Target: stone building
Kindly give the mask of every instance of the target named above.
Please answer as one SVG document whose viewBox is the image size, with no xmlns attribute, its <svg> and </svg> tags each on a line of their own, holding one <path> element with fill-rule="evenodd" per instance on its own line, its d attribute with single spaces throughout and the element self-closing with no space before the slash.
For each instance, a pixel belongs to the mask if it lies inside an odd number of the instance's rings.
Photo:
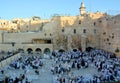
<svg viewBox="0 0 120 83">
<path fill-rule="evenodd" d="M 0 27 L 1 31 L 0 40 L 0 51 L 10 51 L 14 50 L 23 49 L 24 51 L 33 50 L 33 52 L 37 51 L 38 50 L 44 53 L 46 50 L 50 52 L 53 50 L 57 49 L 58 50 L 62 49 L 67 50 L 78 49 L 85 50 L 87 46 L 88 47 L 93 47 L 106 50 L 106 51 L 115 52 L 117 51 L 118 54 L 120 47 L 119 41 L 120 43 L 119 31 L 120 21 L 119 23 L 120 17 L 119 15 L 115 16 L 111 16 L 105 13 L 100 12 L 90 13 L 87 12 L 84 3 L 81 3 L 79 10 L 80 10 L 80 14 L 76 16 L 63 16 L 57 15 L 52 17 L 51 19 L 43 20 L 39 17 L 35 16 L 29 19 L 14 19 L 10 21 L 6 20 L 0 20 Z"/>
</svg>

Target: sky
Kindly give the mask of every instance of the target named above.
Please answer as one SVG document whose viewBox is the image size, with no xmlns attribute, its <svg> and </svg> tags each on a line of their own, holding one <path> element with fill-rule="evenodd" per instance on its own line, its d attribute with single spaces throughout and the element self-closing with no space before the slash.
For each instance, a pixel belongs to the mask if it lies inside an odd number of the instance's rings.
<svg viewBox="0 0 120 83">
<path fill-rule="evenodd" d="M 81 2 L 85 2 L 84 3 L 86 7 L 86 10 L 89 12 L 94 12 L 98 11 L 103 12 L 108 12 L 106 13 L 114 15 L 116 14 L 120 14 L 120 0 L 0 0 L 0 19 L 8 19 L 10 20 L 16 18 L 29 18 L 33 16 L 38 16 L 42 19 L 46 19 L 50 18 L 54 15 L 56 14 L 63 15 L 69 15 L 74 16 L 79 15 L 79 10 Z"/>
</svg>

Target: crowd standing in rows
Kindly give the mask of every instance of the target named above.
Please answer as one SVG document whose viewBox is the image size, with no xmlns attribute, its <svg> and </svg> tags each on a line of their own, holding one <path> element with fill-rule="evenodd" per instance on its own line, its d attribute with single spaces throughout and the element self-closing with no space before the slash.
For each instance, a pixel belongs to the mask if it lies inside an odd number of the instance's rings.
<svg viewBox="0 0 120 83">
<path fill-rule="evenodd" d="M 55 83 L 94 83 L 109 82 L 120 81 L 120 58 L 117 58 L 115 55 L 115 54 L 101 50 L 95 49 L 90 49 L 87 51 L 81 52 L 80 50 L 64 51 L 63 52 L 55 51 L 52 53 L 55 58 L 53 59 L 55 59 L 55 63 L 51 66 L 51 72 L 54 74 L 56 74 L 56 76 L 54 80 Z M 93 64 L 93 65 L 97 70 L 98 74 L 96 76 L 96 74 L 92 76 L 85 77 L 81 75 L 78 72 L 78 75 L 74 75 L 73 73 L 69 73 L 70 71 L 72 72 L 71 70 L 75 68 L 79 70 L 85 68 L 83 69 L 90 67 L 91 64 Z"/>
<path fill-rule="evenodd" d="M 65 51 L 63 50 L 59 51 L 55 50 L 52 52 L 52 58 L 50 58 L 50 61 L 53 60 L 53 62 L 50 67 L 51 68 L 48 68 L 53 76 L 53 82 L 56 83 L 94 83 L 109 82 L 120 81 L 120 58 L 117 58 L 115 55 L 115 54 L 108 52 L 102 50 L 96 49 L 93 48 L 86 51 L 81 52 L 83 51 L 72 49 L 74 50 L 69 51 Z M 32 83 L 32 80 L 27 77 L 26 75 L 30 70 L 31 69 L 35 71 L 33 72 L 37 75 L 39 75 L 39 69 L 45 65 L 43 62 L 41 57 L 39 56 L 30 56 L 30 54 L 26 54 L 28 55 L 20 55 L 22 56 L 18 59 L 9 64 L 8 69 L 19 69 L 24 71 L 24 72 L 17 76 L 6 76 L 5 79 L 5 83 Z M 81 75 L 80 73 L 74 74 L 74 71 L 81 71 L 81 69 L 87 69 L 89 68 L 92 67 L 96 69 L 97 73 L 93 75 L 87 76 Z M 1 69 L 1 74 L 4 74 L 4 70 Z"/>
</svg>

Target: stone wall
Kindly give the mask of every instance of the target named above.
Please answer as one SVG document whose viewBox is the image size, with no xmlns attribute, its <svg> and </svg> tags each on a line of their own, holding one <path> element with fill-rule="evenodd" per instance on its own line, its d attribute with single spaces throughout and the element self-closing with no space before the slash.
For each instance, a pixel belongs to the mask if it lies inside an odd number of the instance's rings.
<svg viewBox="0 0 120 83">
<path fill-rule="evenodd" d="M 40 19 L 30 19 L 15 19 L 12 21 L 1 20 L 2 24 L 2 25 L 0 25 L 1 28 L 5 27 L 10 28 L 17 28 L 16 34 L 15 32 L 9 33 L 4 33 L 3 35 L 1 31 L 0 40 L 1 46 L 3 43 L 3 47 L 1 48 L 0 48 L 1 50 L 7 48 L 5 49 L 10 49 L 12 48 L 11 45 L 12 42 L 15 42 L 16 45 L 19 44 L 22 46 L 26 46 L 26 49 L 29 44 L 32 45 L 32 49 L 33 48 L 38 46 L 33 43 L 34 38 L 35 39 L 44 40 L 48 40 L 48 39 L 52 41 L 52 46 L 47 46 L 54 49 L 61 49 L 70 50 L 73 48 L 78 48 L 76 49 L 82 48 L 84 51 L 86 47 L 94 47 L 106 50 L 106 51 L 115 52 L 115 50 L 118 48 L 120 51 L 120 46 L 119 41 L 120 43 L 120 38 L 119 34 L 120 30 L 119 25 L 120 27 L 120 15 L 114 16 L 113 17 L 108 15 L 105 13 L 97 12 L 93 13 L 89 13 L 85 12 L 84 14 L 76 16 L 54 16 L 50 19 L 46 20 L 42 20 L 38 17 Z M 5 26 L 3 26 L 4 22 L 5 22 Z M 41 41 L 41 43 L 43 42 L 45 41 Z M 15 23 L 12 22 L 15 21 Z M 6 46 L 7 44 L 8 46 L 8 47 Z M 46 44 L 45 42 L 44 44 Z M 17 46 L 19 47 L 19 45 Z M 43 47 L 44 49 L 44 46 Z"/>
<path fill-rule="evenodd" d="M 11 57 L 4 60 L 0 62 L 0 68 L 2 68 L 10 64 L 11 62 L 16 60 L 21 57 L 21 54 L 19 52 L 18 54 L 11 56 Z"/>
<path fill-rule="evenodd" d="M 119 44 L 120 40 L 120 20 L 119 22 L 120 18 L 119 20 L 120 16 L 120 15 L 116 15 L 118 16 L 114 16 L 112 17 L 110 16 L 101 18 L 100 20 L 99 18 L 97 25 L 98 23 L 100 38 L 100 48 L 110 52 L 115 52 L 116 49 L 119 49 L 120 51 L 120 42 Z"/>
</svg>

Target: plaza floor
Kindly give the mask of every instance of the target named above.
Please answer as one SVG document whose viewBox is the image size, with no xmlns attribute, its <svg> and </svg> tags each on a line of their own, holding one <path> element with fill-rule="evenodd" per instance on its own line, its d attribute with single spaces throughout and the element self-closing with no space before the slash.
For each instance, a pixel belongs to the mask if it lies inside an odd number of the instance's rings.
<svg viewBox="0 0 120 83">
<path fill-rule="evenodd" d="M 56 75 L 53 75 L 51 71 L 50 72 L 50 67 L 53 63 L 54 62 L 53 59 L 42 59 L 44 65 L 42 66 L 44 67 L 39 68 L 39 75 L 37 75 L 35 74 L 33 69 L 29 69 L 26 74 L 26 76 L 30 79 L 32 79 L 32 83 L 54 83 L 54 79 Z M 85 69 L 84 68 L 78 69 L 80 70 L 76 69 L 72 69 L 70 73 L 72 73 L 76 76 L 81 75 L 87 78 L 89 78 L 93 76 L 91 75 L 98 74 L 97 70 L 93 65 L 92 63 L 90 66 L 89 64 L 89 67 Z M 4 76 L 19 76 L 19 75 L 24 73 L 24 71 L 19 69 L 7 69 L 6 67 L 4 68 L 5 72 Z"/>
</svg>

